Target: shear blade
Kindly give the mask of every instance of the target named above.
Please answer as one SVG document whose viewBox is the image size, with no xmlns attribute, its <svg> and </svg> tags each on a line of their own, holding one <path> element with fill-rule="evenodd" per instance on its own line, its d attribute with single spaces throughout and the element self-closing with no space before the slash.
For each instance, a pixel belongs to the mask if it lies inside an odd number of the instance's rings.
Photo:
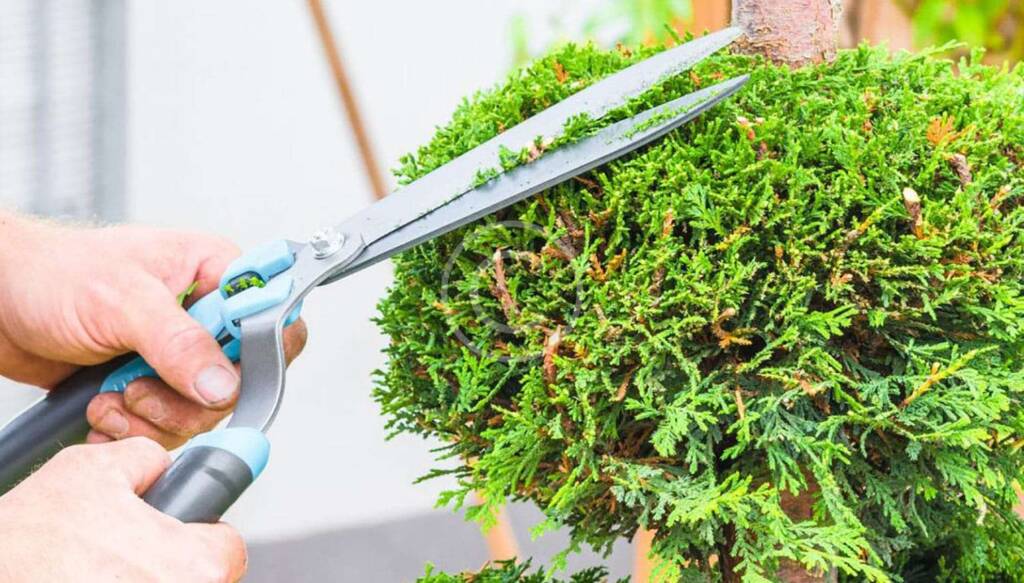
<svg viewBox="0 0 1024 583">
<path fill-rule="evenodd" d="M 687 95 L 618 122 L 581 141 L 546 154 L 536 161 L 512 170 L 453 200 L 369 245 L 360 256 L 340 273 L 328 279 L 326 283 L 360 270 L 404 250 L 485 216 L 631 152 L 661 137 L 691 120 L 736 92 L 748 81 L 749 76 L 743 75 Z"/>
</svg>

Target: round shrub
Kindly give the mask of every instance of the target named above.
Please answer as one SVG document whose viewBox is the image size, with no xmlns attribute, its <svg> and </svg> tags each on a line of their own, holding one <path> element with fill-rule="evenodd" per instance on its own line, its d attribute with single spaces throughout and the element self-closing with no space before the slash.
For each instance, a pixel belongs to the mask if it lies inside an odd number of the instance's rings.
<svg viewBox="0 0 1024 583">
<path fill-rule="evenodd" d="M 723 54 L 659 85 L 616 114 L 621 117 L 740 73 L 753 75 L 746 89 L 696 121 L 630 156 L 395 258 L 395 283 L 380 304 L 379 326 L 392 339 L 376 393 L 393 430 L 442 439 L 444 467 L 460 484 L 442 500 L 460 506 L 469 492 L 480 491 L 486 501 L 468 512 L 485 522 L 505 499 L 529 499 L 545 510 L 548 527 L 569 526 L 574 542 L 604 548 L 642 527 L 656 529 L 654 548 L 670 574 L 688 571 L 750 581 L 770 580 L 787 558 L 811 570 L 833 568 L 851 580 L 1000 580 L 1020 577 L 1024 555 L 1023 522 L 1013 513 L 1024 437 L 1024 296 L 1024 70 L 984 66 L 978 58 L 958 63 L 864 47 L 843 53 L 831 64 L 790 71 L 747 56 Z M 412 180 L 562 98 L 650 53 L 569 45 L 512 74 L 503 84 L 466 100 L 431 142 L 402 160 L 399 177 Z M 578 134 L 609 121 L 575 120 Z M 534 143 L 523 150 L 532 158 L 547 146 Z"/>
</svg>

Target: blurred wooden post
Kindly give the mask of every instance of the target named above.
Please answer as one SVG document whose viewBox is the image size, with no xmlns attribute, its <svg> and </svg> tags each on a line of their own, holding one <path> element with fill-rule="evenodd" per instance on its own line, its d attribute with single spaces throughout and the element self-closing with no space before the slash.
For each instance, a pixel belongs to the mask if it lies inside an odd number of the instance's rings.
<svg viewBox="0 0 1024 583">
<path fill-rule="evenodd" d="M 638 529 L 633 539 L 634 553 L 634 565 L 632 577 L 632 583 L 649 583 L 654 567 L 654 562 L 650 556 L 652 543 L 655 531 L 642 529 Z"/>
<path fill-rule="evenodd" d="M 693 21 L 689 31 L 699 35 L 705 31 L 714 31 L 719 30 L 727 26 L 730 21 L 730 16 L 731 4 L 729 0 L 693 0 Z"/>
<path fill-rule="evenodd" d="M 375 198 L 381 199 L 389 194 L 386 180 L 376 157 L 369 133 L 342 60 L 339 49 L 321 0 L 307 0 L 308 7 L 315 23 L 317 34 L 329 66 L 362 161 L 364 172 L 371 186 Z M 518 547 L 514 533 L 505 508 L 502 508 L 497 519 L 497 523 L 485 536 L 490 557 L 492 561 L 514 559 L 518 554 Z"/>
<path fill-rule="evenodd" d="M 515 559 L 519 556 L 519 549 L 515 534 L 508 516 L 507 506 L 503 506 L 498 514 L 496 524 L 488 531 L 484 535 L 490 561 L 499 561 Z M 480 494 L 476 492 L 475 497 L 478 503 L 483 502 Z"/>
<path fill-rule="evenodd" d="M 377 160 L 371 140 L 369 136 L 363 116 L 343 63 L 335 38 L 321 0 L 308 0 L 308 6 L 314 21 L 320 42 L 329 66 L 362 161 L 364 172 L 369 181 L 375 198 L 380 199 L 385 197 L 389 192 L 384 174 Z"/>
</svg>

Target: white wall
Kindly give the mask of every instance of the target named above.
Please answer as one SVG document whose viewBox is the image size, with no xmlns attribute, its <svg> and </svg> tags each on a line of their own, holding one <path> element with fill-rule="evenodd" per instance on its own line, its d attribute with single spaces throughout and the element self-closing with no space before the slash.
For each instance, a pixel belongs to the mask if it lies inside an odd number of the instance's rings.
<svg viewBox="0 0 1024 583">
<path fill-rule="evenodd" d="M 220 232 L 246 246 L 283 236 L 301 239 L 323 223 L 336 221 L 369 203 L 371 199 L 304 1 L 135 2 L 130 5 L 129 196 L 132 220 Z M 430 444 L 410 437 L 384 442 L 383 420 L 371 398 L 371 372 L 384 364 L 379 352 L 385 341 L 369 321 L 376 301 L 390 281 L 390 266 L 382 265 L 313 295 L 304 310 L 311 332 L 309 348 L 289 373 L 289 395 L 271 435 L 274 450 L 268 470 L 228 517 L 252 540 L 387 518 L 431 508 L 443 481 L 414 486 L 410 482 L 431 467 Z M 390 166 L 403 153 L 426 141 L 464 95 L 496 82 L 508 69 L 512 50 L 505 31 L 513 14 L 524 12 L 542 21 L 553 3 L 463 0 L 436 2 L 395 1 L 355 2 L 329 1 L 329 12 L 382 158 Z"/>
</svg>

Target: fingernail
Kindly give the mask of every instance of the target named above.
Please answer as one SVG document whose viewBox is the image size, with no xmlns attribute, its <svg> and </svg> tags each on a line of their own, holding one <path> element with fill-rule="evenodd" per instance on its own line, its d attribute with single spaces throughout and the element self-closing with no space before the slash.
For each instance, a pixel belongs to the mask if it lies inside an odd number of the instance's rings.
<svg viewBox="0 0 1024 583">
<path fill-rule="evenodd" d="M 129 429 L 129 424 L 127 420 L 119 411 L 111 409 L 100 418 L 97 429 L 104 433 L 113 437 L 119 437 L 128 433 Z"/>
<path fill-rule="evenodd" d="M 147 396 L 133 407 L 137 414 L 147 419 L 154 421 L 158 421 L 164 418 L 166 410 L 163 404 L 157 397 L 151 396 Z"/>
<path fill-rule="evenodd" d="M 234 396 L 238 389 L 239 379 L 235 373 L 219 365 L 213 365 L 203 370 L 198 376 L 195 383 L 195 389 L 208 405 L 216 405 L 229 400 Z"/>
</svg>

